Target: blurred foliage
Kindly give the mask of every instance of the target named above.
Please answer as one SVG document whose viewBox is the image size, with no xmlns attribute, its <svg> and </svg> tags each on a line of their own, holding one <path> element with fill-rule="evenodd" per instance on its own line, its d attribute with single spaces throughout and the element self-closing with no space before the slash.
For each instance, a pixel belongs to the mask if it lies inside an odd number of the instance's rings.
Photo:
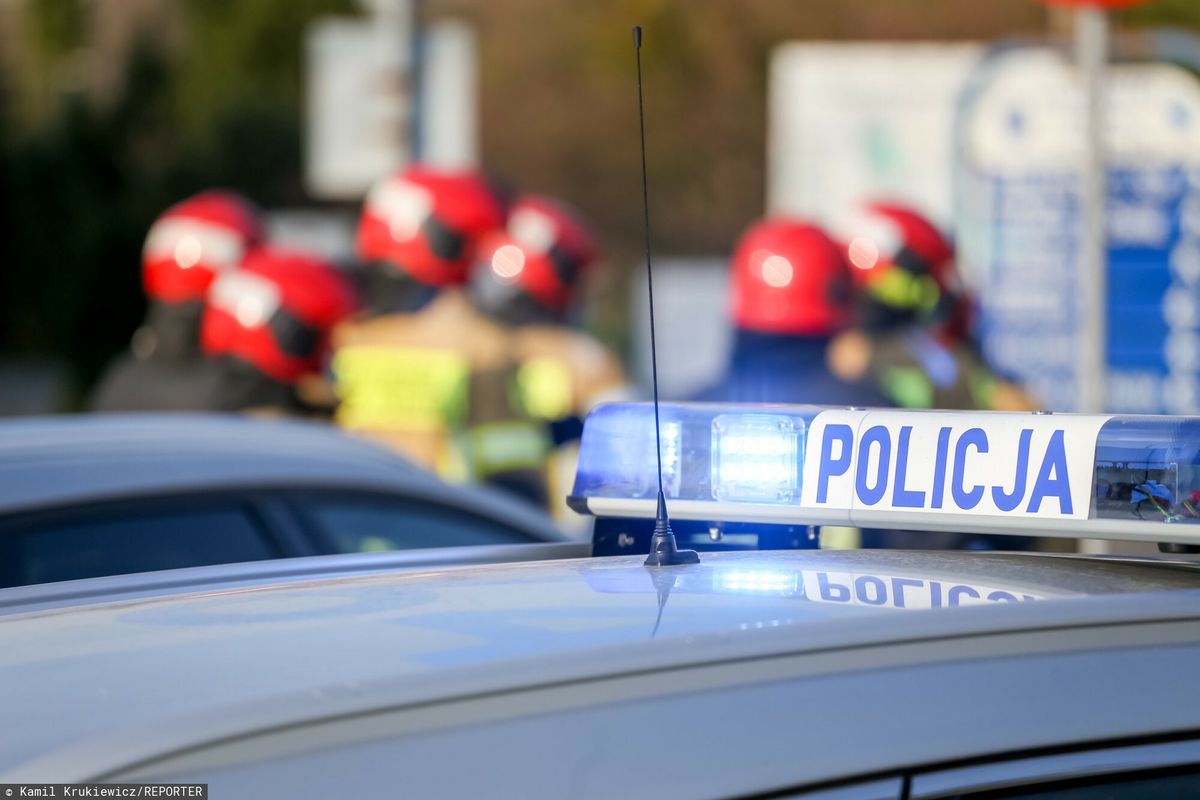
<svg viewBox="0 0 1200 800">
<path fill-rule="evenodd" d="M 267 206 L 305 202 L 301 186 L 302 53 L 304 28 L 316 14 L 355 12 L 352 0 L 187 0 L 150 15 L 127 47 L 115 89 L 106 98 L 75 77 L 112 53 L 80 49 L 101 12 L 120 13 L 120 6 L 84 0 L 38 0 L 20 7 L 26 12 L 24 51 L 32 80 L 10 87 L 0 110 L 0 212 L 5 223 L 6 263 L 0 274 L 0 351 L 7 355 L 50 354 L 67 362 L 77 391 L 89 385 L 112 355 L 125 347 L 145 308 L 140 286 L 140 250 L 149 223 L 171 203 L 213 185 L 238 190 Z M 16 107 L 41 107 L 51 93 L 53 114 L 16 114 Z M 158 27 L 174 20 L 183 31 L 177 41 Z"/>
<path fill-rule="evenodd" d="M 188 46 L 175 62 L 173 103 L 180 133 L 203 146 L 213 130 L 240 125 L 234 120 L 244 111 L 260 121 L 280 112 L 291 113 L 287 121 L 292 130 L 299 126 L 304 65 L 302 52 L 305 30 L 312 19 L 326 14 L 354 12 L 358 5 L 350 0 L 182 0 L 181 7 L 187 23 Z"/>
<path fill-rule="evenodd" d="M 28 29 L 33 36 L 34 52 L 49 60 L 69 53 L 84 44 L 86 19 L 86 12 L 84 6 L 75 0 L 41 0 L 36 3 L 30 4 L 27 12 L 30 16 Z"/>
<path fill-rule="evenodd" d="M 1200 28 L 1200 3 L 1195 0 L 1151 0 L 1150 2 L 1119 12 L 1117 16 L 1118 23 L 1133 26 L 1177 26 L 1195 28 Z"/>
</svg>

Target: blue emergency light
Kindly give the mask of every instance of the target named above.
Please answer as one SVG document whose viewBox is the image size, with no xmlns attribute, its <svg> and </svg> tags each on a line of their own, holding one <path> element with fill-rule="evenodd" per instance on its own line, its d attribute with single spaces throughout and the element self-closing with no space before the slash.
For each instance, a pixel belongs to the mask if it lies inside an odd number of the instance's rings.
<svg viewBox="0 0 1200 800">
<path fill-rule="evenodd" d="M 833 524 L 860 527 L 1098 538 L 1200 544 L 1200 474 L 1200 418 L 826 408 L 813 406 L 688 404 L 661 405 L 663 485 L 673 519 L 799 525 Z M 653 405 L 636 403 L 599 406 L 586 420 L 572 503 L 577 510 L 601 517 L 654 518 L 657 489 Z"/>
</svg>

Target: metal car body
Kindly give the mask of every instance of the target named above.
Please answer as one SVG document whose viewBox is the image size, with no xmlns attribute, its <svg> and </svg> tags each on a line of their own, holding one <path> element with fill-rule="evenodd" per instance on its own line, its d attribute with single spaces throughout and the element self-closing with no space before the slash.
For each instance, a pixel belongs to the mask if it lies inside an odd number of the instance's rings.
<svg viewBox="0 0 1200 800">
<path fill-rule="evenodd" d="M 16 599 L 0 621 L 0 704 L 22 727 L 0 740 L 0 782 L 206 782 L 215 797 L 385 795 L 410 796 L 891 799 L 1028 797 L 1171 797 L 1200 793 L 1200 708 L 1188 689 L 1200 665 L 1200 566 L 1183 562 L 1054 553 L 805 550 L 703 552 L 697 565 L 647 566 L 642 555 L 439 568 L 330 572 L 261 581 L 181 585 L 175 590 Z M 664 489 L 683 518 L 785 526 L 864 521 L 948 530 L 1158 539 L 1185 544 L 1200 542 L 1189 499 L 1199 478 L 1200 444 L 1194 420 L 1075 419 L 806 409 L 667 407 L 663 419 L 680 424 L 662 450 Z M 615 519 L 655 517 L 655 471 L 647 465 L 646 409 L 600 413 L 601 427 L 585 428 L 575 505 Z M 901 456 L 910 439 L 939 445 Z M 1134 469 L 1153 475 L 1119 482 Z M 987 486 L 990 507 L 975 509 Z M 877 507 L 900 498 L 899 512 Z"/>
<path fill-rule="evenodd" d="M 10 586 L 170 568 L 377 549 L 560 542 L 567 539 L 548 516 L 532 506 L 487 488 L 451 486 L 390 452 L 317 423 L 227 415 L 175 414 L 123 414 L 0 420 L 0 585 Z"/>
<path fill-rule="evenodd" d="M 1180 760 L 1200 762 L 1200 706 L 1179 695 L 1200 664 L 1200 571 L 1190 566 L 1043 555 L 803 551 L 707 554 L 700 565 L 664 570 L 645 569 L 640 558 L 585 559 L 344 577 L 104 603 L 15 615 L 0 621 L 0 704 L 23 728 L 2 740 L 0 781 L 201 781 L 218 797 L 389 792 L 415 796 L 587 797 L 729 797 L 865 786 L 874 792 L 846 797 L 899 797 L 900 784 L 963 766 L 1050 753 L 1087 753 L 1164 736 L 1188 741 Z"/>
</svg>

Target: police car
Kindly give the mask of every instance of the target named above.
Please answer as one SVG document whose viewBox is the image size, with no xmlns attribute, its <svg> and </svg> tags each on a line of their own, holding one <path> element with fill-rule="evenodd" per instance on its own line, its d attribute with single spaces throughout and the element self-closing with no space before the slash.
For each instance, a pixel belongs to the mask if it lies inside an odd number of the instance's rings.
<svg viewBox="0 0 1200 800">
<path fill-rule="evenodd" d="M 1173 797 L 1200 794 L 1200 706 L 1190 688 L 1200 667 L 1200 569 L 1185 562 L 1023 553 L 798 550 L 701 552 L 698 564 L 650 567 L 643 555 L 322 578 L 29 612 L 0 619 L 0 707 L 21 723 L 0 739 L 0 781 L 206 782 L 213 797 L 289 796 L 798 798 Z M 662 407 L 662 476 L 672 518 L 775 526 L 863 525 L 1196 543 L 1200 419 L 681 406 Z M 602 407 L 587 420 L 573 502 L 579 509 L 614 520 L 655 517 L 658 486 L 653 409 L 635 405 Z"/>
</svg>

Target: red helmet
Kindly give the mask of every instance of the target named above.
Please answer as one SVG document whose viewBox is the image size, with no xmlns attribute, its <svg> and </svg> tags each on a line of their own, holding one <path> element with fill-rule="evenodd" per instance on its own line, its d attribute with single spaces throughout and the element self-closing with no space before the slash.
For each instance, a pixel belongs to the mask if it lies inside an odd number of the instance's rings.
<svg viewBox="0 0 1200 800">
<path fill-rule="evenodd" d="M 158 218 L 149 230 L 143 250 L 143 283 L 146 294 L 150 299 L 173 303 L 203 299 L 209 285 L 217 273 L 238 266 L 247 251 L 262 242 L 263 228 L 258 209 L 249 201 L 239 195 L 222 191 L 206 191 L 174 205 Z"/>
<path fill-rule="evenodd" d="M 927 218 L 910 208 L 897 203 L 872 202 L 865 204 L 845 228 L 845 252 L 855 281 L 863 288 L 868 301 L 887 308 L 892 314 L 931 321 L 947 312 L 952 298 L 962 293 L 954 263 L 954 252 L 950 243 Z"/>
<path fill-rule="evenodd" d="M 531 196 L 520 199 L 513 207 L 504 230 L 492 233 L 481 241 L 478 258 L 472 276 L 472 295 L 477 304 L 491 312 L 502 312 L 504 306 L 530 298 L 543 310 L 559 316 L 568 309 L 583 272 L 599 255 L 599 247 L 592 234 L 576 213 L 565 205 L 547 198 Z"/>
<path fill-rule="evenodd" d="M 384 262 L 421 283 L 434 286 L 460 285 L 465 282 L 479 237 L 503 224 L 503 203 L 497 194 L 480 175 L 464 172 L 444 172 L 421 166 L 410 166 L 378 182 L 367 195 L 358 230 L 357 245 L 360 259 L 365 262 Z"/>
<path fill-rule="evenodd" d="M 317 257 L 260 247 L 249 254 L 240 269 L 224 272 L 214 281 L 209 291 L 201 328 L 201 344 L 207 356 L 232 355 L 247 361 L 267 376 L 285 383 L 293 383 L 303 375 L 318 371 L 331 328 L 355 310 L 356 298 L 348 280 L 337 267 Z"/>
<path fill-rule="evenodd" d="M 847 266 L 836 243 L 820 227 L 801 220 L 775 218 L 756 222 L 742 235 L 734 250 L 732 266 L 732 311 L 735 325 L 742 329 L 777 334 L 823 336 L 834 333 L 848 325 L 852 318 L 853 299 Z"/>
</svg>

